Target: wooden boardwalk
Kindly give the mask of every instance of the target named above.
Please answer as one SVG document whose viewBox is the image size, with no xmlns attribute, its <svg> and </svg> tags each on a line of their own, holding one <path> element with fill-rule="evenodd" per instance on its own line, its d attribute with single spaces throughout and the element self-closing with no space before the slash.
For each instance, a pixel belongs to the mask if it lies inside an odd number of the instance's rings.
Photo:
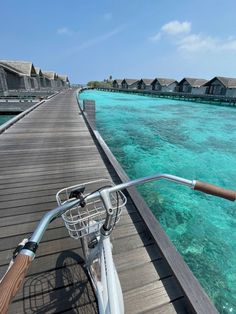
<svg viewBox="0 0 236 314">
<path fill-rule="evenodd" d="M 5 271 L 13 250 L 22 239 L 29 236 L 44 213 L 56 206 L 55 193 L 61 188 L 78 183 L 100 178 L 112 178 L 115 183 L 118 179 L 112 167 L 104 162 L 90 134 L 78 107 L 74 92 L 71 90 L 60 94 L 45 102 L 0 135 L 0 224 L 1 228 L 0 237 L 0 278 Z M 97 313 L 97 306 L 94 294 L 83 267 L 83 258 L 80 242 L 69 238 L 61 220 L 59 219 L 52 223 L 46 232 L 37 252 L 37 257 L 31 266 L 23 286 L 20 290 L 10 308 L 9 313 Z M 118 270 L 124 295 L 126 313 L 189 313 L 185 296 L 176 281 L 171 271 L 133 203 L 129 200 L 120 222 L 112 235 L 114 259 Z"/>
</svg>

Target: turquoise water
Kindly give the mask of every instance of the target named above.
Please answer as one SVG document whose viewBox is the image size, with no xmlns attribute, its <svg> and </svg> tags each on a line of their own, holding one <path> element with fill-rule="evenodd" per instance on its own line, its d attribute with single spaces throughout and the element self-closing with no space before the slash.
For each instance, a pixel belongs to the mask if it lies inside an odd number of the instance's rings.
<svg viewBox="0 0 236 314">
<path fill-rule="evenodd" d="M 96 99 L 97 117 L 97 128 L 114 154 L 130 177 L 135 178 L 160 172 L 164 172 L 185 177 L 189 179 L 197 179 L 236 190 L 236 108 L 219 106 L 166 99 L 161 99 L 128 94 L 91 91 L 87 91 L 80 94 L 80 99 Z M 146 185 L 139 190 L 171 239 L 220 312 L 221 313 L 236 313 L 236 207 L 235 203 L 192 191 L 185 187 L 166 182 L 159 182 Z"/>
<path fill-rule="evenodd" d="M 14 117 L 16 115 L 0 115 L 0 125 L 3 124 Z"/>
</svg>

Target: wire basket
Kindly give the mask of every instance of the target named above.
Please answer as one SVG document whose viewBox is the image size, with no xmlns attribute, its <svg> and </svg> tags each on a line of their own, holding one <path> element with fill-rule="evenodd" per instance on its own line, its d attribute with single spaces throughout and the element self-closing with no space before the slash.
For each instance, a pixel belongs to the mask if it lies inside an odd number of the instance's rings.
<svg viewBox="0 0 236 314">
<path fill-rule="evenodd" d="M 70 236 L 75 239 L 81 238 L 90 234 L 99 234 L 100 229 L 104 222 L 106 217 L 106 211 L 104 207 L 103 203 L 100 197 L 96 197 L 88 201 L 84 207 L 77 205 L 71 209 L 68 210 L 61 216 L 68 231 Z M 81 184 L 68 187 L 61 190 L 56 194 L 56 197 L 58 205 L 62 205 L 71 200 L 70 195 L 73 190 L 81 188 L 85 188 L 83 195 L 84 198 L 89 194 L 105 186 L 108 187 L 115 186 L 112 182 L 106 179 L 102 179 L 100 180 L 92 181 Z M 127 200 L 124 194 L 120 191 L 110 194 L 111 203 L 114 210 L 112 220 L 114 227 L 118 221 L 119 221 L 122 209 L 126 205 Z"/>
</svg>

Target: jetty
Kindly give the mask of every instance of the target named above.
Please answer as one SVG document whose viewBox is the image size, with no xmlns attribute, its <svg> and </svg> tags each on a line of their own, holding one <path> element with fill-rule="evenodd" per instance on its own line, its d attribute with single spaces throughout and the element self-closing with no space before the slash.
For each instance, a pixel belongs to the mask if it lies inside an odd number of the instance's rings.
<svg viewBox="0 0 236 314">
<path fill-rule="evenodd" d="M 106 178 L 118 183 L 127 180 L 127 176 L 110 151 L 96 129 L 94 121 L 90 119 L 91 113 L 82 111 L 78 105 L 75 89 L 69 89 L 39 103 L 15 120 L 13 124 L 5 125 L 0 131 L 0 184 L 0 223 L 1 227 L 0 238 L 0 278 L 4 274 L 17 244 L 23 239 L 29 237 L 44 213 L 57 206 L 55 196 L 56 192 L 64 187 L 100 178 Z M 120 221 L 112 235 L 114 260 L 120 279 L 124 297 L 125 313 L 196 313 L 209 314 L 217 312 L 202 288 L 170 241 L 150 210 L 134 187 L 127 192 L 128 202 Z M 36 255 L 22 286 L 9 308 L 9 313 L 98 313 L 95 295 L 83 265 L 83 255 L 80 242 L 70 238 L 60 218 L 51 223 L 43 238 Z"/>
</svg>

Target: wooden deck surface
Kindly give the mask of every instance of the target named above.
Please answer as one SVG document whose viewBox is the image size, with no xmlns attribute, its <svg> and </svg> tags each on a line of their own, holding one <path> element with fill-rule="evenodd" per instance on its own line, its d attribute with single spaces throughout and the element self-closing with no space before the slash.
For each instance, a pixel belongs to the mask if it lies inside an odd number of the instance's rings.
<svg viewBox="0 0 236 314">
<path fill-rule="evenodd" d="M 55 193 L 63 187 L 99 178 L 111 178 L 115 181 L 119 180 L 112 168 L 105 164 L 89 132 L 78 107 L 74 92 L 71 90 L 60 94 L 45 102 L 0 135 L 0 228 L 0 278 L 5 271 L 13 250 L 22 239 L 29 236 L 42 216 L 46 211 L 56 207 Z M 37 252 L 37 257 L 31 266 L 23 286 L 20 290 L 10 308 L 9 313 L 97 313 L 97 306 L 94 294 L 83 267 L 83 258 L 80 242 L 69 238 L 61 220 L 59 219 L 51 224 L 45 234 Z M 188 313 L 185 298 L 170 269 L 162 257 L 160 251 L 150 234 L 130 199 L 120 221 L 112 236 L 114 258 L 118 271 L 124 295 L 125 313 Z"/>
</svg>

